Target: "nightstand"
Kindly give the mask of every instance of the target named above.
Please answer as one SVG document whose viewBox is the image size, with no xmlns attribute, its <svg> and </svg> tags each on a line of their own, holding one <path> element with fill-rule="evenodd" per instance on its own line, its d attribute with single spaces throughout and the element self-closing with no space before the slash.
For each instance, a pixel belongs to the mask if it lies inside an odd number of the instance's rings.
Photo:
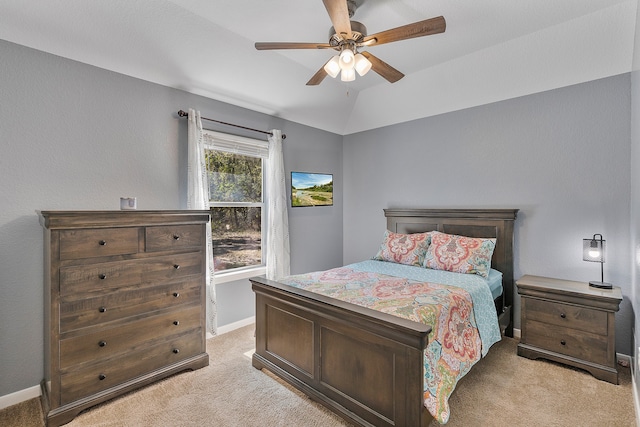
<svg viewBox="0 0 640 427">
<path fill-rule="evenodd" d="M 590 287 L 587 283 L 526 275 L 515 281 L 521 298 L 521 339 L 518 345 L 518 355 L 532 359 L 543 358 L 584 369 L 599 379 L 618 384 L 615 345 L 615 314 L 618 310 L 622 297 L 620 288 L 602 289 Z"/>
</svg>

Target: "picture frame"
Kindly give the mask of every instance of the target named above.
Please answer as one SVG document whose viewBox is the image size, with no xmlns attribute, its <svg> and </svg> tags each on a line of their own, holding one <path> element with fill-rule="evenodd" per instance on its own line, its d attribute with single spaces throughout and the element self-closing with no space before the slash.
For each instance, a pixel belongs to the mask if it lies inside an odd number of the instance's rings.
<svg viewBox="0 0 640 427">
<path fill-rule="evenodd" d="M 292 207 L 306 207 L 329 206 L 333 206 L 333 174 L 327 173 L 295 172 L 291 171 L 291 193 L 290 195 Z"/>
</svg>

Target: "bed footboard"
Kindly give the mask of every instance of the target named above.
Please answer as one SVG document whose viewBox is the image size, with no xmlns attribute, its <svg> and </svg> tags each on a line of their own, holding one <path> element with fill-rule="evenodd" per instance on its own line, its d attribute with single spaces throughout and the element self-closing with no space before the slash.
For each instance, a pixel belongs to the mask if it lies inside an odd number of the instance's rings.
<svg viewBox="0 0 640 427">
<path fill-rule="evenodd" d="M 252 363 L 258 369 L 266 368 L 304 393 L 349 421 L 364 426 L 427 426 L 432 419 L 423 404 L 423 352 L 427 345 L 429 326 L 388 315 L 261 278 L 252 278 L 251 283 L 256 296 L 256 348 Z"/>
</svg>

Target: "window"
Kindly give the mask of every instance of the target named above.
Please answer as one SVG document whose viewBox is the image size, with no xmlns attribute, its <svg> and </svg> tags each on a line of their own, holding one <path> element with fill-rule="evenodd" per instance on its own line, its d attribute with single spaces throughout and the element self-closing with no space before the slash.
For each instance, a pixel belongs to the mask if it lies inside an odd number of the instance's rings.
<svg viewBox="0 0 640 427">
<path fill-rule="evenodd" d="M 205 156 L 209 185 L 209 194 L 212 217 L 211 222 L 213 246 L 214 269 L 215 273 L 264 265 L 263 246 L 264 240 L 264 160 L 269 152 L 267 142 L 204 130 Z"/>
</svg>

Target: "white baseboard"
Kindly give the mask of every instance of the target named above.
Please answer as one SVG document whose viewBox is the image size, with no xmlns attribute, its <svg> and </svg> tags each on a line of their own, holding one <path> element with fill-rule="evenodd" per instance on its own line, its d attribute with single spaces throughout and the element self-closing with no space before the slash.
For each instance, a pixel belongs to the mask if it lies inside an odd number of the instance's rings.
<svg viewBox="0 0 640 427">
<path fill-rule="evenodd" d="M 41 394 L 41 390 L 40 385 L 36 385 L 4 396 L 0 396 L 0 410 L 1 410 L 14 405 L 30 399 L 39 397 Z"/>
<path fill-rule="evenodd" d="M 255 315 L 250 317 L 246 318 L 236 322 L 222 326 L 218 328 L 217 333 L 219 335 L 230 332 L 236 329 L 255 323 Z M 208 339 L 214 337 L 208 331 L 206 337 Z"/>
</svg>

